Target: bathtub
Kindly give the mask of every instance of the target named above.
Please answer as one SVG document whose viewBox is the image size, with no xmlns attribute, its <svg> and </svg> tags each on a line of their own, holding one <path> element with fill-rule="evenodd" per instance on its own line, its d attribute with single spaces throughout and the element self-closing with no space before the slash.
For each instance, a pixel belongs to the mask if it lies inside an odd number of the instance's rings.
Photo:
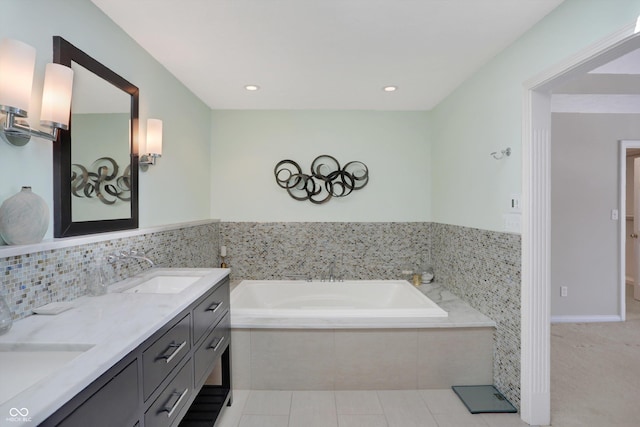
<svg viewBox="0 0 640 427">
<path fill-rule="evenodd" d="M 407 281 L 399 280 L 348 281 L 340 282 L 270 281 L 244 280 L 231 293 L 231 328 L 328 328 L 335 329 L 358 328 L 390 328 L 419 327 L 437 318 L 448 317 L 446 312 Z"/>
</svg>

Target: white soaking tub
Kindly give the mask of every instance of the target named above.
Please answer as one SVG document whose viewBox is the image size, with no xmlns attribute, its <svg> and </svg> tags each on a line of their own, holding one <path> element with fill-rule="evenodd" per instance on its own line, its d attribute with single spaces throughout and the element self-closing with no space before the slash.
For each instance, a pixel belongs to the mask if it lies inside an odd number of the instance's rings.
<svg viewBox="0 0 640 427">
<path fill-rule="evenodd" d="M 244 280 L 231 293 L 231 327 L 236 328 L 393 328 L 419 327 L 430 319 L 448 317 L 446 312 L 407 281 L 397 280 L 345 281 L 341 282 L 269 281 Z"/>
</svg>

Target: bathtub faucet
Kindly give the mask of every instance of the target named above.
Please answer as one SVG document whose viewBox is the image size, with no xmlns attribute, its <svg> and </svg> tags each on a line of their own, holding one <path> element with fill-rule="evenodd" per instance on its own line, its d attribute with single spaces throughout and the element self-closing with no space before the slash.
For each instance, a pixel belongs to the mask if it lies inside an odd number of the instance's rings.
<svg viewBox="0 0 640 427">
<path fill-rule="evenodd" d="M 335 282 L 336 281 L 342 281 L 342 279 L 335 276 L 335 257 L 329 264 L 327 275 L 322 277 L 321 281 Z"/>
</svg>

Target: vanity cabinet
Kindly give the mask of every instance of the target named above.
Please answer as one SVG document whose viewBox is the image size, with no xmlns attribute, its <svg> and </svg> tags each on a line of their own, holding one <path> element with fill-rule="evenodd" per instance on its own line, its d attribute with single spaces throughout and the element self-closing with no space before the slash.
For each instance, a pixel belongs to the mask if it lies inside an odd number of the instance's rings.
<svg viewBox="0 0 640 427">
<path fill-rule="evenodd" d="M 111 378 L 101 378 L 91 385 L 98 389 L 92 394 L 83 402 L 74 402 L 77 406 L 70 415 L 56 425 L 63 427 L 86 427 L 88 419 L 93 427 L 130 426 L 134 424 L 137 417 L 138 407 L 138 397 L 137 393 L 138 387 L 138 365 L 134 359 Z M 118 365 L 117 372 L 121 364 Z"/>
<path fill-rule="evenodd" d="M 169 427 L 186 425 L 213 426 L 222 407 L 231 404 L 231 391 L 229 299 L 229 278 L 225 277 L 199 298 L 67 403 L 40 425 L 47 426 L 74 427 L 98 426 L 111 427 Z M 222 361 L 222 385 L 204 385 L 218 358 Z"/>
</svg>

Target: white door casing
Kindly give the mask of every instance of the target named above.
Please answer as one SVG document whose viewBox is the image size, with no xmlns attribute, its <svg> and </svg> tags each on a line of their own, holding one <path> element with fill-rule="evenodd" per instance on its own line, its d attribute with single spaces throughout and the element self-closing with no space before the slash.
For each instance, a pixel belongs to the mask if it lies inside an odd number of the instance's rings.
<svg viewBox="0 0 640 427">
<path fill-rule="evenodd" d="M 640 300 L 640 225 L 640 157 L 634 157 L 633 184 L 633 230 L 631 230 L 633 239 L 633 256 L 635 269 L 633 279 L 633 295 L 635 300 Z M 632 148 L 640 148 L 640 141 L 636 141 Z M 624 291 L 626 291 L 626 283 L 624 283 L 623 290 L 623 301 L 625 298 Z M 625 235 L 629 234 L 628 231 Z"/>
<path fill-rule="evenodd" d="M 550 94 L 553 87 L 640 47 L 640 36 L 635 33 L 636 22 L 626 27 L 524 83 L 523 100 L 522 137 L 522 177 L 523 209 L 522 242 L 521 348 L 521 418 L 530 425 L 547 425 L 551 424 L 550 409 L 550 259 L 551 254 L 550 237 L 550 168 L 551 164 L 550 147 Z"/>
</svg>

